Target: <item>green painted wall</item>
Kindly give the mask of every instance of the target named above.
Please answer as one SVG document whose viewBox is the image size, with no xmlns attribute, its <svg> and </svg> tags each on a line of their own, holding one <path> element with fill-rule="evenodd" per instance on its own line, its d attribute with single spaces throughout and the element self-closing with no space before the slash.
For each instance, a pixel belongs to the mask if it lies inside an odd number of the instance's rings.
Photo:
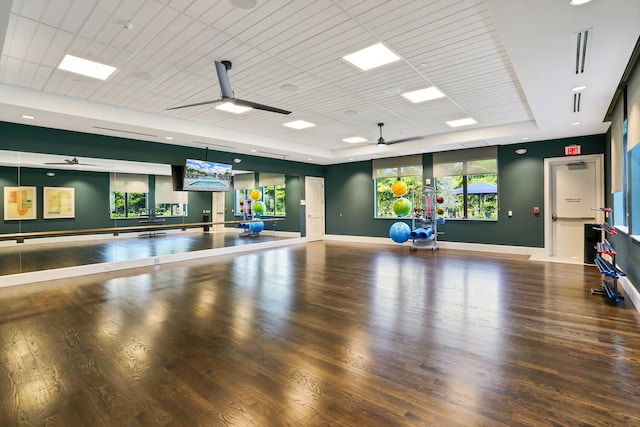
<svg viewBox="0 0 640 427">
<path fill-rule="evenodd" d="M 439 240 L 448 241 L 536 247 L 544 247 L 544 158 L 563 157 L 565 145 L 581 144 L 583 154 L 597 154 L 605 152 L 606 140 L 604 135 L 585 137 L 522 144 L 529 150 L 525 156 L 515 155 L 515 145 L 501 146 L 498 150 L 500 209 L 498 221 L 470 221 L 465 220 L 449 221 L 438 228 L 442 233 Z M 373 217 L 374 208 L 373 181 L 371 177 L 372 161 L 327 166 L 325 172 L 327 219 L 327 234 L 387 237 L 389 228 L 397 219 L 377 219 Z M 423 155 L 423 177 L 432 179 L 432 155 Z M 537 216 L 533 214 L 533 206 L 541 207 L 541 214 Z M 509 218 L 507 214 L 508 209 L 513 211 L 513 217 Z"/>
<path fill-rule="evenodd" d="M 300 207 L 302 176 L 323 176 L 324 170 L 322 166 L 276 159 L 271 159 L 210 150 L 208 156 L 204 149 L 112 137 L 0 122 L 0 150 L 45 153 L 60 155 L 111 159 L 168 164 L 183 164 L 186 158 L 196 158 L 234 164 L 236 168 L 260 172 L 283 173 L 287 176 L 287 220 L 278 223 L 275 230 L 301 232 Z M 5 167 L 0 167 L 0 186 L 30 185 L 38 187 L 38 219 L 27 221 L 0 221 L 0 233 L 70 229 L 113 227 L 114 223 L 109 217 L 109 173 L 57 170 L 55 178 L 44 175 L 46 169 Z M 76 188 L 76 219 L 71 219 L 42 220 L 42 186 L 67 186 Z M 211 193 L 189 192 L 189 216 L 185 218 L 168 218 L 167 223 L 198 222 L 202 220 L 202 210 L 211 209 Z M 224 198 L 228 209 L 224 219 L 235 219 L 232 214 L 233 196 L 229 191 Z M 120 226 L 137 225 L 137 219 L 117 220 Z M 232 163 L 235 157 L 243 159 L 240 165 Z"/>
</svg>

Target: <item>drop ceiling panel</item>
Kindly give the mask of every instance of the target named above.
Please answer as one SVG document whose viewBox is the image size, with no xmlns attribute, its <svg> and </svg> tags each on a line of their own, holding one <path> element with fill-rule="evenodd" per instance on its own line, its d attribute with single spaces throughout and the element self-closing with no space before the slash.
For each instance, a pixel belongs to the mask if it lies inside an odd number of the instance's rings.
<svg viewBox="0 0 640 427">
<path fill-rule="evenodd" d="M 526 27 L 530 23 L 512 6 L 513 20 L 499 28 L 494 24 L 494 14 L 504 11 L 497 0 L 428 1 L 338 0 L 311 1 L 259 0 L 256 8 L 248 10 L 236 9 L 229 0 L 14 0 L 0 63 L 0 82 L 139 111 L 159 115 L 157 120 L 185 120 L 200 125 L 235 129 L 257 136 L 250 146 L 259 146 L 262 135 L 283 140 L 283 147 L 293 144 L 323 150 L 345 148 L 342 137 L 361 133 L 375 143 L 378 121 L 386 122 L 385 137 L 428 135 L 460 131 L 448 128 L 443 122 L 470 115 L 480 122 L 473 129 L 535 120 L 510 57 L 516 49 L 507 50 L 503 38 L 512 26 Z M 232 60 L 229 78 L 236 97 L 294 111 L 289 117 L 257 110 L 238 116 L 215 109 L 215 104 L 167 112 L 166 108 L 183 104 L 218 99 L 220 92 L 213 60 Z M 381 41 L 401 56 L 403 60 L 364 73 L 342 60 L 342 56 Z M 118 70 L 106 83 L 55 69 L 66 52 L 117 66 Z M 571 46 L 564 53 L 557 42 L 538 43 L 550 52 L 531 52 L 530 67 L 548 67 L 554 60 L 569 62 Z M 571 14 L 589 9 L 568 8 L 550 0 L 526 5 L 553 15 L 556 27 L 570 27 Z M 447 95 L 442 99 L 413 105 L 399 94 L 434 84 Z M 578 28 L 591 28 L 602 39 L 591 48 L 599 50 L 616 43 L 603 44 L 611 28 L 599 28 L 596 21 Z M 297 132 L 282 126 L 283 122 L 300 118 L 316 123 L 317 127 Z M 534 32 L 542 41 L 546 36 L 545 23 L 539 23 Z M 604 103 L 607 96 L 589 94 L 589 103 Z M 573 40 L 575 28 L 565 30 L 567 40 Z M 296 85 L 298 90 L 284 91 L 283 85 Z M 123 28 L 123 20 L 132 22 L 132 29 Z M 631 0 L 621 0 L 632 11 Z M 598 52 L 590 52 L 591 65 Z M 543 83 L 537 90 L 546 90 Z"/>
</svg>

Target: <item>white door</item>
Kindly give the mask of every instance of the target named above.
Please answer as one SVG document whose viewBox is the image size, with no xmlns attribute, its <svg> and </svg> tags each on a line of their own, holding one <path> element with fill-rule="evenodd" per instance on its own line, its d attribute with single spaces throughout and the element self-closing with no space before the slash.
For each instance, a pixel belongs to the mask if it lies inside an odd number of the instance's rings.
<svg viewBox="0 0 640 427">
<path fill-rule="evenodd" d="M 217 222 L 220 223 L 224 221 L 225 199 L 225 192 L 212 192 L 212 213 L 211 217 L 213 222 Z M 212 226 L 212 232 L 219 232 L 224 231 L 224 224 L 217 224 Z"/>
<path fill-rule="evenodd" d="M 602 212 L 595 209 L 604 207 L 603 192 L 602 155 L 592 155 L 549 159 L 545 159 L 545 177 L 548 177 L 546 188 L 547 200 L 545 218 L 545 245 L 549 256 L 570 261 L 584 262 L 585 224 L 601 224 L 603 220 Z"/>
<path fill-rule="evenodd" d="M 310 240 L 323 240 L 325 231 L 325 216 L 324 179 L 315 177 L 306 177 L 305 182 L 305 191 L 306 219 L 305 223 L 306 227 L 306 237 Z"/>
</svg>

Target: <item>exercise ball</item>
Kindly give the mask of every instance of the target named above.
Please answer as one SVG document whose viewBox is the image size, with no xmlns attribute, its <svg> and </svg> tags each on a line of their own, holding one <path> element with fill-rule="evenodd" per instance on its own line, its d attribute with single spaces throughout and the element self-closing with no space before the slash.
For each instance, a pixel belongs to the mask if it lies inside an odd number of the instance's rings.
<svg viewBox="0 0 640 427">
<path fill-rule="evenodd" d="M 261 199 L 262 195 L 260 191 L 261 190 L 255 189 L 250 194 L 251 198 L 255 201 L 257 201 Z"/>
<path fill-rule="evenodd" d="M 392 185 L 392 191 L 395 195 L 400 197 L 405 195 L 407 193 L 408 189 L 407 185 L 405 182 L 398 180 Z"/>
<path fill-rule="evenodd" d="M 396 222 L 389 228 L 389 236 L 394 242 L 398 243 L 402 243 L 406 242 L 409 238 L 411 231 L 410 226 L 403 222 Z"/>
<path fill-rule="evenodd" d="M 265 206 L 263 202 L 257 201 L 253 204 L 253 209 L 256 214 L 260 215 L 264 213 L 265 211 Z"/>
<path fill-rule="evenodd" d="M 436 199 L 437 203 L 442 204 L 444 201 L 444 197 L 440 196 L 439 195 Z"/>
<path fill-rule="evenodd" d="M 399 217 L 403 217 L 407 215 L 411 212 L 412 208 L 412 206 L 411 202 L 407 199 L 403 197 L 397 199 L 394 203 L 393 208 L 394 213 Z"/>
<path fill-rule="evenodd" d="M 249 228 L 252 233 L 260 233 L 264 228 L 264 222 L 260 221 L 256 222 L 250 222 L 249 224 Z"/>
<path fill-rule="evenodd" d="M 438 208 L 437 211 L 438 214 L 440 215 L 444 214 L 444 210 L 442 208 Z"/>
</svg>

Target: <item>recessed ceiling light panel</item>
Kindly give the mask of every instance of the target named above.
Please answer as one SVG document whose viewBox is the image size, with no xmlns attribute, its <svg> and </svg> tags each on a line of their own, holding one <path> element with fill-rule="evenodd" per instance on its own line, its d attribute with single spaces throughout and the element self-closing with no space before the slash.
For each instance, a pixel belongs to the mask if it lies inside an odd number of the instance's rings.
<svg viewBox="0 0 640 427">
<path fill-rule="evenodd" d="M 288 122 L 283 124 L 283 126 L 289 127 L 294 129 L 298 129 L 298 130 L 307 128 L 315 126 L 315 124 L 302 120 L 295 120 L 297 121 Z"/>
<path fill-rule="evenodd" d="M 383 44 L 379 43 L 343 57 L 344 60 L 350 63 L 362 71 L 366 71 L 372 69 L 400 60 L 400 58 Z"/>
<path fill-rule="evenodd" d="M 349 143 L 358 143 L 365 142 L 368 140 L 366 139 L 361 137 L 355 136 L 357 137 L 351 137 L 343 139 L 342 141 Z"/>
<path fill-rule="evenodd" d="M 591 1 L 592 0 L 570 0 L 570 2 L 569 2 L 571 6 L 577 6 L 585 4 Z"/>
<path fill-rule="evenodd" d="M 111 76 L 118 68 L 92 61 L 67 54 L 63 59 L 58 68 L 59 69 L 86 76 L 102 80 L 105 80 Z"/>
<path fill-rule="evenodd" d="M 410 92 L 403 93 L 402 96 L 406 99 L 413 103 L 419 103 L 435 99 L 441 98 L 445 96 L 442 92 L 435 87 L 426 88 Z"/>
<path fill-rule="evenodd" d="M 470 118 L 461 119 L 457 120 L 447 121 L 446 124 L 451 127 L 459 127 L 471 125 L 478 123 L 474 119 L 469 117 Z"/>
</svg>

